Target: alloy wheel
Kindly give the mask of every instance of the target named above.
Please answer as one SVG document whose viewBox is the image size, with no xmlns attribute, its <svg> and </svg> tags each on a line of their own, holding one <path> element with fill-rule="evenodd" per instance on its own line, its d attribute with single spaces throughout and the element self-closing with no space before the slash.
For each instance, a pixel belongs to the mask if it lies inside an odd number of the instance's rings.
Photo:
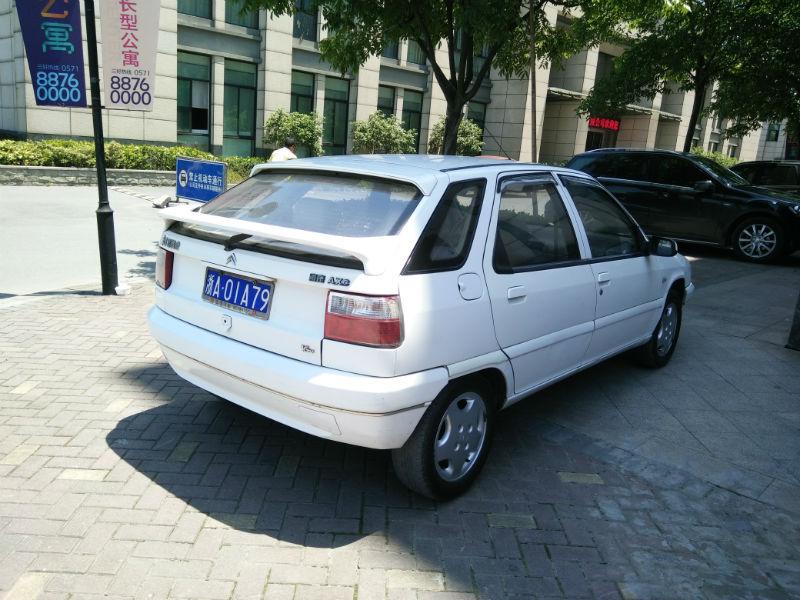
<svg viewBox="0 0 800 600">
<path fill-rule="evenodd" d="M 434 441 L 434 459 L 437 472 L 442 479 L 452 482 L 457 481 L 469 473 L 476 463 L 483 449 L 486 438 L 487 426 L 487 408 L 481 396 L 473 392 L 468 392 L 460 395 L 451 402 L 441 418 Z"/>
<path fill-rule="evenodd" d="M 656 351 L 659 356 L 666 356 L 669 352 L 674 342 L 677 330 L 678 322 L 678 308 L 674 303 L 670 302 L 665 308 L 661 318 L 656 336 Z"/>
<path fill-rule="evenodd" d="M 738 245 L 741 252 L 749 258 L 760 259 L 764 258 L 772 254 L 776 250 L 778 242 L 778 236 L 774 229 L 769 225 L 762 223 L 754 223 L 747 226 L 740 232 L 738 240 Z"/>
</svg>

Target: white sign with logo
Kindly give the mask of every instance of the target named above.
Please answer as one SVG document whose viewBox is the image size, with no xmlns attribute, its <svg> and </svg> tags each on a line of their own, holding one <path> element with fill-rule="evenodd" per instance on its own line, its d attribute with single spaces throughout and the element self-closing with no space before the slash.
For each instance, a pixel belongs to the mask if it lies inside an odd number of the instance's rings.
<svg viewBox="0 0 800 600">
<path fill-rule="evenodd" d="M 159 24 L 160 0 L 103 0 L 101 14 L 103 69 L 106 108 L 148 111 L 152 110 L 155 96 L 155 69 Z"/>
</svg>

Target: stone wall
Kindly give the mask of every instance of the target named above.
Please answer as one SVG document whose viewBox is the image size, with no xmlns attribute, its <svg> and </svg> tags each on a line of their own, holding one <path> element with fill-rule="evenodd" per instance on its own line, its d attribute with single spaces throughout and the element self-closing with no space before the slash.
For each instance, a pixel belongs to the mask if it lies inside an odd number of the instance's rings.
<svg viewBox="0 0 800 600">
<path fill-rule="evenodd" d="M 0 165 L 0 185 L 96 185 L 96 170 L 92 168 L 45 167 L 35 167 Z M 107 169 L 107 177 L 109 185 L 120 185 L 175 186 L 175 171 L 160 171 Z"/>
</svg>

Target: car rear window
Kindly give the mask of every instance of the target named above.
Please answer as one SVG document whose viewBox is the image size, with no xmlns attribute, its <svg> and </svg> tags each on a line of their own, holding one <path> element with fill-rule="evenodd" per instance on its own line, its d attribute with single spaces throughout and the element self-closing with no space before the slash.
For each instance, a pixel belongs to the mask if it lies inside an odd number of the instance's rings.
<svg viewBox="0 0 800 600">
<path fill-rule="evenodd" d="M 252 222 L 345 237 L 365 237 L 394 235 L 399 231 L 418 205 L 421 195 L 418 189 L 410 184 L 388 180 L 348 175 L 308 172 L 268 172 L 258 174 L 224 193 L 199 209 L 201 213 Z"/>
</svg>

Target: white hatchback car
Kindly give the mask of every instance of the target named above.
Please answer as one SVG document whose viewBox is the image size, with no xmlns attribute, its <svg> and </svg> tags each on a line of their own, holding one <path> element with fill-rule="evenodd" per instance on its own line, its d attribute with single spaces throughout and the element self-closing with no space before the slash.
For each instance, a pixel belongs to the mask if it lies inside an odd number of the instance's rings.
<svg viewBox="0 0 800 600">
<path fill-rule="evenodd" d="M 476 477 L 488 453 L 497 411 L 566 376 L 633 347 L 648 365 L 664 366 L 673 353 L 680 328 L 682 304 L 693 290 L 689 266 L 670 239 L 648 239 L 624 208 L 591 176 L 567 169 L 478 158 L 393 155 L 330 157 L 256 166 L 249 179 L 198 209 L 172 208 L 162 211 L 166 224 L 157 261 L 156 302 L 149 314 L 150 330 L 179 376 L 236 404 L 313 435 L 370 448 L 391 449 L 396 474 L 407 486 L 429 497 L 448 497 L 463 491 Z"/>
</svg>

